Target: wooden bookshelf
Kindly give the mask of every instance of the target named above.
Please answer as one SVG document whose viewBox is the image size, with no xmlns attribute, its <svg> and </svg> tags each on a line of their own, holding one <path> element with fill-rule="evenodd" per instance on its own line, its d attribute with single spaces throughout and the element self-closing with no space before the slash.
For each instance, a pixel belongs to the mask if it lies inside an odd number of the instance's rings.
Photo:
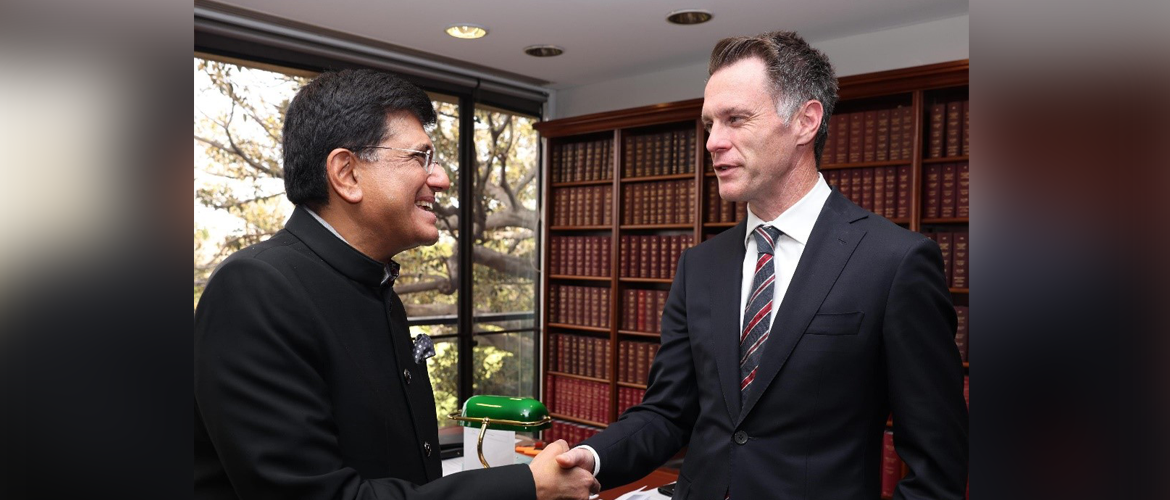
<svg viewBox="0 0 1170 500">
<path fill-rule="evenodd" d="M 604 422 L 568 413 L 550 405 L 554 418 L 599 429 L 616 419 L 629 391 L 645 391 L 646 384 L 621 379 L 629 354 L 622 352 L 623 346 L 657 342 L 661 334 L 630 325 L 636 316 L 643 327 L 656 322 L 644 316 L 659 314 L 660 303 L 673 280 L 673 271 L 654 276 L 630 275 L 623 262 L 652 258 L 629 256 L 630 247 L 622 247 L 633 237 L 690 237 L 689 247 L 738 224 L 744 209 L 718 199 L 716 176 L 712 173 L 701 119 L 702 98 L 548 121 L 534 125 L 544 140 L 544 173 L 552 181 L 545 195 L 544 253 L 548 254 L 550 237 L 602 235 L 608 239 L 608 268 L 591 276 L 543 273 L 542 294 L 547 297 L 551 287 L 571 283 L 608 289 L 608 302 L 600 309 L 610 327 L 600 328 L 550 320 L 549 310 L 542 311 L 542 337 L 547 347 L 550 335 L 603 336 L 609 343 L 605 377 L 590 377 L 549 369 L 557 351 L 542 356 L 541 378 L 546 396 L 558 379 L 603 384 L 608 388 Z M 958 217 L 958 199 L 953 216 L 927 216 L 926 172 L 969 163 L 969 150 L 940 148 L 937 124 L 932 130 L 932 109 L 969 100 L 969 62 L 965 60 L 840 78 L 838 101 L 829 130 L 851 128 L 853 119 L 861 119 L 860 153 L 855 156 L 850 144 L 840 148 L 841 135 L 826 145 L 820 169 L 835 188 L 866 208 L 911 230 L 933 235 L 940 232 L 968 234 L 970 216 Z M 556 197 L 567 189 L 609 189 L 609 203 L 570 207 Z M 587 210 L 594 219 L 605 214 L 608 224 L 557 225 L 558 210 Z M 969 286 L 950 286 L 955 306 L 969 306 Z M 663 213 L 642 213 L 638 221 L 631 220 L 631 205 L 635 200 Z M 873 116 L 872 133 L 867 133 L 865 117 Z M 853 196 L 854 175 L 858 175 L 859 195 Z M 674 262 L 663 263 L 661 254 L 656 262 L 670 271 Z M 875 205 L 878 185 L 883 189 L 881 202 Z M 624 307 L 634 297 L 639 310 Z M 969 362 L 963 361 L 963 370 L 969 374 Z M 866 141 L 872 141 L 873 152 L 868 152 Z M 654 216 L 675 219 L 653 221 Z M 893 181 L 894 196 L 887 194 Z M 672 191 L 655 191 L 668 185 Z M 947 140 L 945 123 L 941 132 Z"/>
</svg>

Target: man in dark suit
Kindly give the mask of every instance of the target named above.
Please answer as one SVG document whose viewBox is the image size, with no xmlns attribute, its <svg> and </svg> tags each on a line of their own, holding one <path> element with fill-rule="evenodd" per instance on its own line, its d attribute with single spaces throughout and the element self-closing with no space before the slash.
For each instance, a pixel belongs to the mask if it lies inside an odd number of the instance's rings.
<svg viewBox="0 0 1170 500">
<path fill-rule="evenodd" d="M 559 441 L 527 465 L 512 465 L 442 476 L 433 396 L 425 361 L 412 345 L 403 305 L 392 288 L 399 268 L 392 258 L 401 251 L 437 242 L 435 195 L 450 186 L 444 170 L 433 161 L 433 145 L 423 127 L 436 121 L 431 101 L 422 90 L 393 75 L 367 70 L 325 73 L 300 90 L 289 106 L 283 132 L 286 195 L 297 207 L 284 228 L 270 239 L 231 255 L 213 274 L 196 309 L 194 331 L 194 490 L 196 498 L 526 499 L 585 498 L 597 482 L 586 471 L 561 469 L 552 458 L 568 448 Z"/>
<path fill-rule="evenodd" d="M 674 496 L 678 499 L 878 499 L 882 434 L 892 410 L 896 448 L 909 469 L 894 498 L 962 499 L 967 469 L 967 414 L 962 395 L 962 366 L 953 339 L 956 321 L 937 244 L 860 208 L 830 188 L 817 170 L 838 88 L 829 60 L 793 32 L 777 32 L 721 40 L 712 52 L 702 114 L 722 199 L 749 202 L 745 222 L 683 253 L 662 318 L 661 349 L 654 360 L 645 400 L 602 432 L 557 459 L 562 466 L 590 469 L 607 488 L 637 480 L 689 444 Z"/>
</svg>

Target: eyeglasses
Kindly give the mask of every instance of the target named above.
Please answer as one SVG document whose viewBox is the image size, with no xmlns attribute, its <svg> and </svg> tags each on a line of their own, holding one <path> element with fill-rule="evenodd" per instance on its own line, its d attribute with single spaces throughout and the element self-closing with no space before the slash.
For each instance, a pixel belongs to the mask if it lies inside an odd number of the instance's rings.
<svg viewBox="0 0 1170 500">
<path fill-rule="evenodd" d="M 431 174 L 437 162 L 432 161 L 434 150 L 422 151 L 402 148 L 379 146 L 360 146 L 353 149 L 386 149 L 412 153 L 412 157 L 418 161 L 428 176 Z"/>
</svg>

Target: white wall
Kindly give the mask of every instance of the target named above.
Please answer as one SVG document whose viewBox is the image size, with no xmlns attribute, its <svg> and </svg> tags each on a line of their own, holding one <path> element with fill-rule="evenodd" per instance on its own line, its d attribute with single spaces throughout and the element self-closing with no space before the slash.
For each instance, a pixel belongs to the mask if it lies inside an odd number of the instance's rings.
<svg viewBox="0 0 1170 500">
<path fill-rule="evenodd" d="M 961 16 L 905 26 L 871 33 L 815 42 L 811 44 L 826 53 L 834 65 L 839 77 L 969 58 L 969 15 Z M 560 118 L 702 97 L 707 75 L 707 62 L 705 58 L 689 65 L 631 76 L 557 91 L 550 119 Z"/>
</svg>

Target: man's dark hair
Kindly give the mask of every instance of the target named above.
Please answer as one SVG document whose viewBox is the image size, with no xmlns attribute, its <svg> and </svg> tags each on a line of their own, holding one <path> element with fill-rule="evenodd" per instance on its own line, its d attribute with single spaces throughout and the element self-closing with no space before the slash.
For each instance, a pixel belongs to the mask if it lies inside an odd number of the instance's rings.
<svg viewBox="0 0 1170 500">
<path fill-rule="evenodd" d="M 337 148 L 350 148 L 360 157 L 375 154 L 373 150 L 359 150 L 360 146 L 377 145 L 387 138 L 386 116 L 388 112 L 405 111 L 412 113 L 425 127 L 434 124 L 437 116 L 427 94 L 416 86 L 395 75 L 367 69 L 323 73 L 300 89 L 288 107 L 283 128 L 283 163 L 286 194 L 291 203 L 317 206 L 328 204 L 328 187 L 324 165 L 330 152 Z"/>
<path fill-rule="evenodd" d="M 778 113 L 786 124 L 802 104 L 810 100 L 818 100 L 822 105 L 824 113 L 814 144 L 814 153 L 818 169 L 829 128 L 829 120 L 837 100 L 838 83 L 832 65 L 823 53 L 813 48 L 795 32 L 775 31 L 749 37 L 731 37 L 719 41 L 712 52 L 709 64 L 709 75 L 726 66 L 751 57 L 759 57 L 765 64 L 771 86 L 770 91 Z"/>
</svg>

